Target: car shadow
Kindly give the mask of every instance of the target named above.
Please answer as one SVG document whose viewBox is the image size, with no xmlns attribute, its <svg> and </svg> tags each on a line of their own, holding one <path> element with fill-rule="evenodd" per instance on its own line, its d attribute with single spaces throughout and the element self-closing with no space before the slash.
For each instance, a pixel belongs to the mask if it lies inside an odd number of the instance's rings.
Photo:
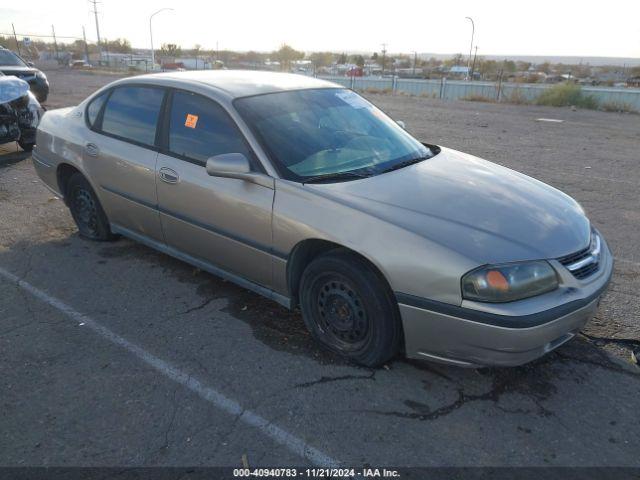
<svg viewBox="0 0 640 480">
<path fill-rule="evenodd" d="M 31 153 L 25 151 L 20 148 L 16 142 L 11 142 L 9 143 L 0 145 L 0 168 L 6 166 L 19 162 L 26 159 L 30 157 Z"/>
</svg>

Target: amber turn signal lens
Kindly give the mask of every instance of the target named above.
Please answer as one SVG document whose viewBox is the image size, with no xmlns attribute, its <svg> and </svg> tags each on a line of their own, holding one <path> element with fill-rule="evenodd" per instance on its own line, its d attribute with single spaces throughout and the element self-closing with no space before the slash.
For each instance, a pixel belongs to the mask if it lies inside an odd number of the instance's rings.
<svg viewBox="0 0 640 480">
<path fill-rule="evenodd" d="M 502 291 L 509 291 L 509 283 L 505 277 L 500 271 L 496 270 L 489 270 L 486 275 L 486 279 L 489 286 L 497 290 Z"/>
<path fill-rule="evenodd" d="M 546 260 L 531 261 L 482 266 L 465 274 L 461 279 L 462 295 L 464 299 L 485 302 L 509 302 L 527 298 L 549 292 L 559 287 L 559 281 L 554 269 L 547 261 Z"/>
</svg>

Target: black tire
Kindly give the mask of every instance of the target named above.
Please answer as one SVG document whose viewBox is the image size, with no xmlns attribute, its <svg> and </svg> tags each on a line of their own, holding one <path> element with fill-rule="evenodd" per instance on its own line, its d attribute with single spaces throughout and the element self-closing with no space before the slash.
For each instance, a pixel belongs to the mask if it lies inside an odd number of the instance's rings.
<svg viewBox="0 0 640 480">
<path fill-rule="evenodd" d="M 327 348 L 344 356 L 361 365 L 369 367 L 378 367 L 396 355 L 400 349 L 402 333 L 400 316 L 395 298 L 387 283 L 381 275 L 369 262 L 347 251 L 335 250 L 322 255 L 315 259 L 308 265 L 303 273 L 300 284 L 300 305 L 305 323 L 314 338 Z"/>
<path fill-rule="evenodd" d="M 65 190 L 66 201 L 81 236 L 92 240 L 101 241 L 108 241 L 116 238 L 111 231 L 108 219 L 94 191 L 89 183 L 81 173 L 75 173 L 70 177 Z"/>
<path fill-rule="evenodd" d="M 21 140 L 19 140 L 18 143 L 19 145 L 22 149 L 23 150 L 27 152 L 31 152 L 33 149 L 35 145 L 35 143 L 29 142 L 24 142 Z"/>
</svg>

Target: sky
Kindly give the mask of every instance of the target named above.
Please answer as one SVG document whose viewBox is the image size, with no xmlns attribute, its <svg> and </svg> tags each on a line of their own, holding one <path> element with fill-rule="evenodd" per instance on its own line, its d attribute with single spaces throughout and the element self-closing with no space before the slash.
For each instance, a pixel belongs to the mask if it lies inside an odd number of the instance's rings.
<svg viewBox="0 0 640 480">
<path fill-rule="evenodd" d="M 162 7 L 174 9 L 157 14 L 153 20 L 154 47 L 158 48 L 163 43 L 175 43 L 186 49 L 198 44 L 207 49 L 218 49 L 272 51 L 285 43 L 303 51 L 380 51 L 385 42 L 390 53 L 432 52 L 468 54 L 472 28 L 467 16 L 473 17 L 475 25 L 474 45 L 478 45 L 478 55 L 526 55 L 640 57 L 640 0 L 609 0 L 605 2 L 589 0 L 537 0 L 533 1 L 461 0 L 310 0 L 101 0 L 98 6 L 101 37 L 111 39 L 122 37 L 129 39 L 134 47 L 149 48 L 149 15 Z M 30 0 L 23 2 L 0 0 L 0 33 L 10 33 L 12 22 L 18 33 L 49 35 L 53 23 L 58 36 L 80 36 L 85 25 L 88 41 L 96 41 L 96 31 L 92 8 L 88 0 Z"/>
</svg>

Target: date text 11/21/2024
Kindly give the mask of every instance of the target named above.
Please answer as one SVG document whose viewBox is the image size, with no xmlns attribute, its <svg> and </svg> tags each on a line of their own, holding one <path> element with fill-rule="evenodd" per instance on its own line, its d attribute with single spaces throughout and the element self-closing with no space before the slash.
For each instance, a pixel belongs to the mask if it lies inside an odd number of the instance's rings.
<svg viewBox="0 0 640 480">
<path fill-rule="evenodd" d="M 308 478 L 353 478 L 357 477 L 364 478 L 397 478 L 401 476 L 397 470 L 382 468 L 364 468 L 360 469 L 348 468 L 309 468 L 305 469 L 287 468 L 257 468 L 253 469 L 247 468 L 233 469 L 233 476 L 238 478 L 247 477 L 278 478 L 293 478 L 297 477 Z"/>
</svg>

